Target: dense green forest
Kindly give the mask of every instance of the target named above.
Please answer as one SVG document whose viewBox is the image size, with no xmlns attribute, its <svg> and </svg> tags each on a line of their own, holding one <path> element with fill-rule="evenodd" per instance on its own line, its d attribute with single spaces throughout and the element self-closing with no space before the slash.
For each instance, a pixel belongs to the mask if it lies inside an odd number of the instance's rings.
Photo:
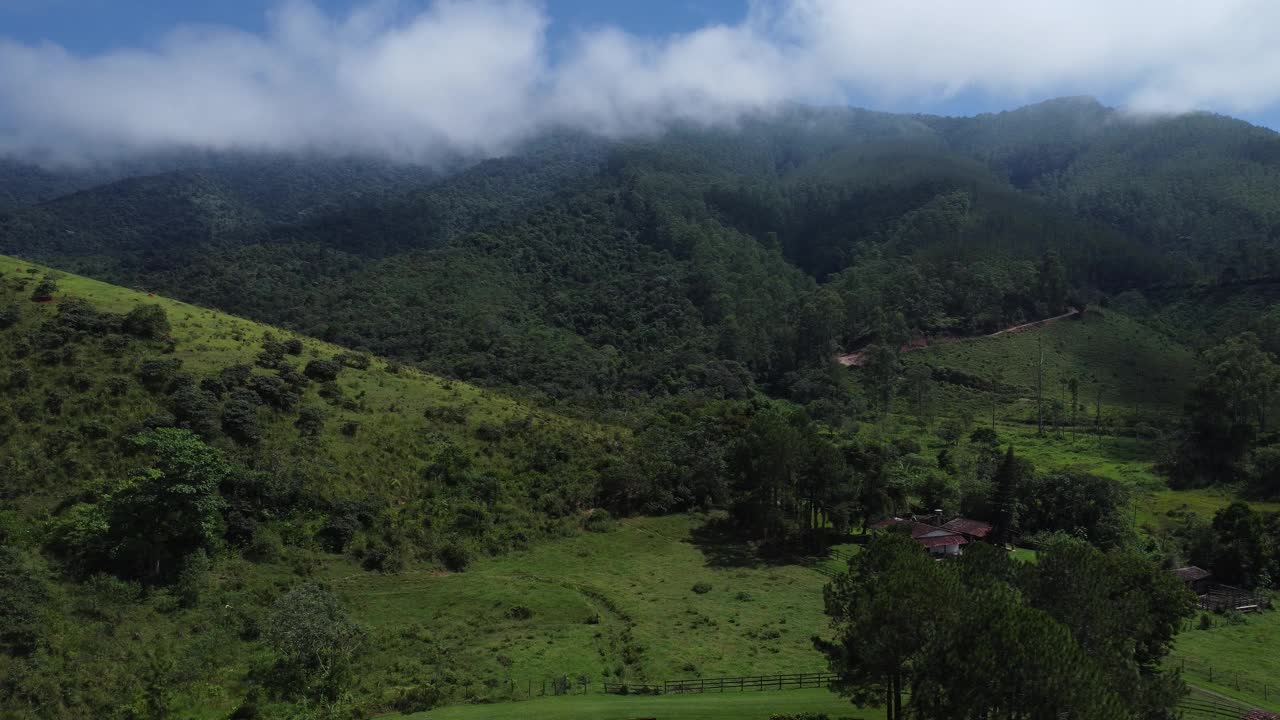
<svg viewBox="0 0 1280 720">
<path fill-rule="evenodd" d="M 829 664 L 848 698 L 899 717 L 1036 716 L 1040 708 L 1070 708 L 1071 717 L 1168 718 L 1186 688 L 1167 664 L 1193 606 L 1167 569 L 1193 563 L 1248 591 L 1269 592 L 1280 572 L 1280 441 L 1274 409 L 1279 396 L 1280 135 L 1209 114 L 1136 119 L 1085 98 L 1064 98 L 1002 114 L 954 118 L 793 106 L 724 127 L 675 127 L 653 138 L 610 140 L 565 131 L 537 138 L 506 157 L 421 168 L 363 159 L 186 152 L 76 170 L 4 161 L 1 174 L 0 344 L 0 717 L 355 717 L 517 697 L 516 670 L 536 666 L 555 692 L 594 681 L 645 683 L 676 672 L 714 674 L 715 655 L 759 594 L 777 593 L 776 568 L 787 567 L 810 619 L 783 651 L 784 619 L 753 619 L 750 671 L 767 668 L 770 653 Z M 680 608 L 732 581 L 719 606 L 684 609 L 700 665 L 654 645 L 670 634 L 624 598 L 641 596 L 664 560 L 618 568 L 596 555 L 558 556 L 551 570 L 519 564 L 556 541 L 606 549 L 614 533 L 654 537 L 643 516 L 693 517 L 681 543 L 698 547 L 719 575 L 661 603 Z M 1017 554 L 977 551 L 956 564 L 932 564 L 913 544 L 870 527 L 885 516 L 940 512 L 985 521 Z M 1018 657 L 1027 670 L 979 693 L 976 674 Z M 828 570 L 827 628 L 813 620 L 824 603 L 805 566 Z M 574 627 L 542 626 L 566 592 Z M 847 566 L 821 565 L 832 543 L 855 555 Z M 437 579 L 459 577 L 446 601 L 434 595 Z M 966 660 L 939 648 L 973 646 Z"/>
</svg>

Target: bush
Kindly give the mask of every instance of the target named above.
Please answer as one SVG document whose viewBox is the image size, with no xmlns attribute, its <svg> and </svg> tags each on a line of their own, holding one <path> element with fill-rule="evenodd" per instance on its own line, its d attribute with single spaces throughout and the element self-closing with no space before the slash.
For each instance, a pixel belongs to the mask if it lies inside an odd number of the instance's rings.
<svg viewBox="0 0 1280 720">
<path fill-rule="evenodd" d="M 454 540 L 445 544 L 438 552 L 438 556 L 443 565 L 449 570 L 453 572 L 460 572 L 466 569 L 471 559 L 469 551 L 464 544 L 456 540 Z"/>
<path fill-rule="evenodd" d="M 584 527 L 587 531 L 600 533 L 605 532 L 609 532 L 615 529 L 617 525 L 612 516 L 607 510 L 601 509 L 593 509 L 586 517 L 584 521 Z"/>
<path fill-rule="evenodd" d="M 298 394 L 284 382 L 281 378 L 267 375 L 254 375 L 247 381 L 247 387 L 259 396 L 262 402 L 275 409 L 283 411 L 291 409 L 300 399 Z"/>
<path fill-rule="evenodd" d="M 223 369 L 219 373 L 219 379 L 227 390 L 243 386 L 249 379 L 253 373 L 252 367 L 246 364 L 237 364 Z"/>
<path fill-rule="evenodd" d="M 262 430 L 257 418 L 258 396 L 248 391 L 239 389 L 233 392 L 223 407 L 221 417 L 221 427 L 227 435 L 241 444 L 252 445 L 260 441 L 262 436 Z"/>
<path fill-rule="evenodd" d="M 360 422 L 348 420 L 343 423 L 340 430 L 343 435 L 349 437 L 355 437 L 361 427 Z"/>
<path fill-rule="evenodd" d="M 182 365 L 182 360 L 177 358 L 167 359 L 150 359 L 142 362 L 138 372 L 138 376 L 144 386 L 153 391 L 162 391 L 167 389 L 176 377 Z"/>
<path fill-rule="evenodd" d="M 334 361 L 351 368 L 362 370 L 366 370 L 370 367 L 371 361 L 368 355 L 361 353 L 353 353 L 349 352 L 339 354 L 334 357 Z"/>
<path fill-rule="evenodd" d="M 970 436 L 970 442 L 977 444 L 995 446 L 999 444 L 999 437 L 994 429 L 987 427 L 981 427 L 974 430 Z"/>
<path fill-rule="evenodd" d="M 125 315 L 121 328 L 128 334 L 139 338 L 156 339 L 167 336 L 171 329 L 167 315 L 162 307 L 156 304 L 143 304 L 136 306 Z"/>
<path fill-rule="evenodd" d="M 42 302 L 46 302 L 52 300 L 53 296 L 58 290 L 58 286 L 51 276 L 46 275 L 36 286 L 31 296 L 31 301 Z"/>
<path fill-rule="evenodd" d="M 534 613 L 529 607 L 522 605 L 516 605 L 507 609 L 504 615 L 507 619 L 519 621 L 523 621 L 531 619 Z"/>
<path fill-rule="evenodd" d="M 697 594 L 705 594 L 711 591 L 712 587 L 709 583 L 703 582 L 697 582 L 692 587 L 692 591 Z"/>
<path fill-rule="evenodd" d="M 296 356 L 301 354 L 303 352 L 304 348 L 302 341 L 297 338 L 292 338 L 283 342 L 283 348 L 287 354 Z"/>
<path fill-rule="evenodd" d="M 305 407 L 300 410 L 298 418 L 295 423 L 295 426 L 303 437 L 315 437 L 320 435 L 323 429 L 325 417 L 323 411 L 313 407 Z"/>
<path fill-rule="evenodd" d="M 305 376 L 317 382 L 325 383 L 333 381 L 337 378 L 343 366 L 334 361 L 317 359 L 308 362 L 303 371 Z"/>
<path fill-rule="evenodd" d="M 127 393 L 130 383 L 127 378 L 114 376 L 107 379 L 104 383 L 104 387 L 108 394 L 114 397 L 120 397 Z"/>
<path fill-rule="evenodd" d="M 277 688 L 284 693 L 333 700 L 340 696 L 350 678 L 351 666 L 366 642 L 366 632 L 348 618 L 337 597 L 326 588 L 313 584 L 306 584 L 292 590 L 274 603 L 263 633 L 265 641 L 277 653 L 277 662 L 273 679 Z"/>
<path fill-rule="evenodd" d="M 11 304 L 0 309 L 0 329 L 6 329 L 16 324 L 21 320 L 22 314 L 21 308 L 16 304 Z"/>
</svg>

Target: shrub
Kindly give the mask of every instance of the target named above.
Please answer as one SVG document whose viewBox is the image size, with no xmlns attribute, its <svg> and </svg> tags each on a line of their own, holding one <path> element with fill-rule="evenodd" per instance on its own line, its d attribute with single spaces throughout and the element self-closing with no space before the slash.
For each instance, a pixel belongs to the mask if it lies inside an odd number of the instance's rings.
<svg viewBox="0 0 1280 720">
<path fill-rule="evenodd" d="M 584 521 L 584 527 L 587 531 L 600 533 L 605 532 L 609 532 L 615 529 L 617 525 L 610 513 L 606 510 L 602 509 L 593 509 L 586 517 Z"/>
<path fill-rule="evenodd" d="M 60 415 L 68 395 L 64 391 L 55 389 L 47 392 L 44 403 L 44 406 L 47 412 L 52 415 Z"/>
<path fill-rule="evenodd" d="M 306 437 L 316 437 L 322 433 L 324 422 L 324 413 L 320 409 L 312 407 L 305 407 L 300 410 L 298 418 L 295 423 L 295 427 L 299 430 L 301 436 Z"/>
<path fill-rule="evenodd" d="M 30 385 L 31 377 L 30 371 L 24 367 L 19 367 L 13 369 L 9 374 L 6 382 L 6 386 L 9 390 L 16 391 L 24 390 Z"/>
<path fill-rule="evenodd" d="M 264 375 L 254 375 L 247 381 L 247 387 L 259 396 L 264 403 L 278 410 L 289 410 L 300 400 L 299 395 L 279 377 Z"/>
<path fill-rule="evenodd" d="M 323 527 L 317 532 L 317 538 L 325 550 L 338 555 L 344 551 L 355 537 L 361 526 L 359 520 L 354 514 L 347 512 L 340 512 L 330 516 Z"/>
<path fill-rule="evenodd" d="M 138 376 L 144 386 L 153 391 L 161 391 L 167 389 L 173 381 L 182 365 L 182 360 L 177 358 L 167 359 L 149 359 L 142 362 L 139 368 Z"/>
<path fill-rule="evenodd" d="M 749 602 L 753 600 L 753 596 L 748 592 L 744 591 L 740 591 L 735 594 L 735 599 L 740 602 Z"/>
<path fill-rule="evenodd" d="M 361 353 L 356 353 L 348 352 L 339 354 L 334 357 L 334 361 L 351 368 L 362 370 L 366 370 L 370 367 L 371 361 L 368 355 Z"/>
<path fill-rule="evenodd" d="M 58 290 L 58 286 L 54 279 L 50 276 L 46 275 L 36 286 L 31 295 L 31 301 L 44 302 L 51 300 L 53 296 Z"/>
<path fill-rule="evenodd" d="M 469 551 L 464 544 L 456 540 L 452 540 L 444 545 L 438 552 L 439 559 L 448 570 L 455 572 L 461 572 L 467 567 L 471 559 Z"/>
<path fill-rule="evenodd" d="M 281 692 L 332 700 L 340 696 L 349 679 L 352 663 L 365 644 L 367 634 L 349 619 L 336 596 L 327 589 L 315 584 L 307 584 L 294 589 L 275 602 L 267 619 L 263 635 L 267 643 L 278 654 L 274 683 Z"/>
<path fill-rule="evenodd" d="M 360 422 L 349 420 L 343 423 L 340 430 L 343 435 L 349 437 L 355 437 L 361 427 Z"/>
<path fill-rule="evenodd" d="M 712 587 L 709 583 L 703 582 L 697 582 L 692 587 L 692 591 L 697 594 L 705 594 L 711 591 Z"/>
<path fill-rule="evenodd" d="M 338 376 L 343 366 L 334 361 L 317 359 L 311 361 L 305 366 L 304 375 L 309 378 L 318 382 L 325 383 L 335 380 Z"/>
<path fill-rule="evenodd" d="M 532 618 L 534 613 L 529 607 L 522 605 L 516 605 L 507 609 L 504 615 L 508 619 L 520 621 L 524 621 Z"/>
<path fill-rule="evenodd" d="M 994 446 L 999 444 L 999 438 L 995 430 L 988 427 L 981 427 L 974 430 L 970 436 L 970 442 L 977 444 L 981 444 Z"/>
<path fill-rule="evenodd" d="M 221 417 L 221 427 L 227 435 L 241 444 L 251 445 L 261 441 L 262 430 L 257 418 L 258 396 L 241 388 L 232 393 L 223 406 Z"/>
<path fill-rule="evenodd" d="M 290 355 L 299 355 L 303 352 L 304 348 L 302 341 L 297 338 L 292 338 L 283 342 L 283 347 L 285 352 Z"/>
<path fill-rule="evenodd" d="M 109 395 L 116 397 L 124 396 L 127 393 L 130 383 L 127 378 L 114 376 L 107 379 L 104 383 L 104 387 Z"/>
<path fill-rule="evenodd" d="M 212 437 L 216 433 L 218 426 L 218 410 L 216 397 L 192 385 L 182 385 L 171 398 L 170 408 L 179 426 L 190 430 L 206 438 Z"/>
<path fill-rule="evenodd" d="M 22 314 L 21 308 L 16 304 L 11 304 L 0 309 L 0 329 L 6 329 L 16 324 L 21 320 Z"/>
<path fill-rule="evenodd" d="M 249 380 L 253 373 L 252 367 L 246 364 L 236 364 L 223 369 L 219 372 L 219 378 L 225 387 L 229 390 L 242 386 Z"/>
<path fill-rule="evenodd" d="M 169 334 L 171 328 L 167 315 L 162 307 L 156 304 L 142 304 L 135 307 L 124 316 L 122 328 L 127 334 L 140 338 L 153 339 L 161 338 Z"/>
</svg>

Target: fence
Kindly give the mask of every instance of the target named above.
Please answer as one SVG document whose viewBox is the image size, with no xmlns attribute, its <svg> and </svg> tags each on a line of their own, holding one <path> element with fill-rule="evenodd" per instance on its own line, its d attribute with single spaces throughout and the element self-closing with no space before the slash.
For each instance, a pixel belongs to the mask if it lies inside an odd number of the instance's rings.
<svg viewBox="0 0 1280 720">
<path fill-rule="evenodd" d="M 1179 668 L 1184 677 L 1191 677 L 1224 687 L 1228 687 L 1257 698 L 1261 698 L 1264 702 L 1280 701 L 1280 686 L 1273 682 L 1261 681 L 1236 672 L 1217 669 L 1212 665 L 1199 659 L 1182 656 L 1170 656 L 1169 667 Z"/>
<path fill-rule="evenodd" d="M 603 684 L 605 694 L 679 694 L 717 692 L 734 692 L 818 688 L 827 687 L 838 678 L 835 674 L 827 672 L 785 674 L 669 680 L 659 684 L 615 683 L 607 682 Z"/>
<path fill-rule="evenodd" d="M 1200 693 L 1192 693 L 1180 701 L 1178 705 L 1183 720 L 1242 720 L 1252 709 L 1246 705 L 1225 699 L 1221 697 Z"/>
<path fill-rule="evenodd" d="M 1230 586 L 1218 584 L 1211 587 L 1206 594 L 1202 595 L 1199 602 L 1202 608 L 1216 611 L 1233 610 L 1246 611 L 1264 609 L 1270 605 L 1270 597 L 1261 593 L 1253 592 Z"/>
</svg>

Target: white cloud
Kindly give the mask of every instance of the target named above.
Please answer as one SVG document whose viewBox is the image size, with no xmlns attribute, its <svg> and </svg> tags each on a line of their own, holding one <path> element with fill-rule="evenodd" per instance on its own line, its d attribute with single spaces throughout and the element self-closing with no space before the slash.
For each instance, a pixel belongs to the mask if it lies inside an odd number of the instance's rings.
<svg viewBox="0 0 1280 720">
<path fill-rule="evenodd" d="M 54 148 L 67 156 L 101 155 L 172 146 L 375 152 L 428 161 L 440 152 L 494 153 L 540 128 L 559 123 L 609 133 L 652 131 L 675 119 L 715 123 L 787 100 L 837 102 L 852 96 L 891 102 L 927 103 L 970 91 L 1016 102 L 1065 92 L 1125 97 L 1137 110 L 1172 111 L 1204 107 L 1227 112 L 1257 112 L 1280 104 L 1280 45 L 1268 35 L 1280 26 L 1280 4 L 1269 0 L 1078 0 L 1068 3 L 1028 0 L 790 0 L 755 4 L 745 21 L 666 37 L 640 37 L 607 27 L 578 33 L 561 59 L 553 64 L 545 44 L 551 18 L 532 0 L 443 0 L 411 9 L 393 0 L 365 4 L 343 18 L 327 16 L 304 0 L 292 0 L 271 12 L 268 32 L 259 35 L 226 28 L 178 28 L 156 46 L 81 57 L 56 46 L 0 40 L 0 128 L 0 149 Z"/>
</svg>

